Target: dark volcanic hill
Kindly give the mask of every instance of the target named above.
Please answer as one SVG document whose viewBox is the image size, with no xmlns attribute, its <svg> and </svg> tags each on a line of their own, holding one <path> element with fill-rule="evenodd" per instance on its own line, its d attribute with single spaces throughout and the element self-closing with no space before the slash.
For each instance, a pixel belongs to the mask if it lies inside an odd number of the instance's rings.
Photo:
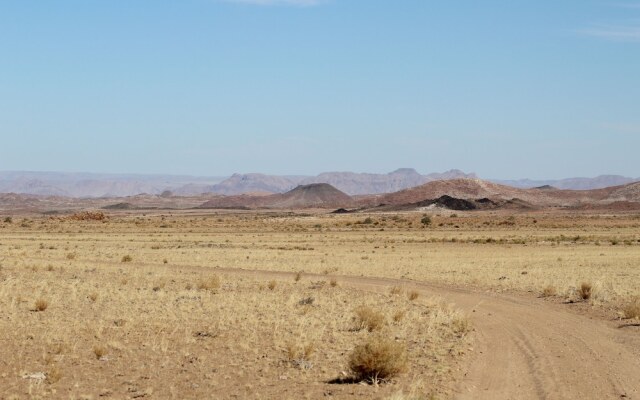
<svg viewBox="0 0 640 400">
<path fill-rule="evenodd" d="M 550 187 L 545 187 L 529 189 L 521 189 L 477 179 L 453 179 L 455 180 L 429 182 L 423 185 L 389 194 L 372 196 L 359 196 L 358 204 L 371 207 L 382 205 L 401 205 L 414 204 L 447 196 L 458 199 L 468 200 L 489 199 L 498 203 L 515 200 L 540 207 L 577 207 L 587 204 L 596 204 L 605 205 L 609 203 L 624 201 L 633 202 L 640 202 L 640 183 L 589 190 L 562 190 Z"/>
<path fill-rule="evenodd" d="M 353 200 L 350 196 L 328 184 L 319 184 L 301 185 L 283 194 L 261 195 L 249 195 L 221 196 L 210 200 L 201 205 L 200 208 L 243 209 L 272 208 L 272 209 L 315 208 L 330 208 L 349 207 L 354 204 Z"/>
</svg>

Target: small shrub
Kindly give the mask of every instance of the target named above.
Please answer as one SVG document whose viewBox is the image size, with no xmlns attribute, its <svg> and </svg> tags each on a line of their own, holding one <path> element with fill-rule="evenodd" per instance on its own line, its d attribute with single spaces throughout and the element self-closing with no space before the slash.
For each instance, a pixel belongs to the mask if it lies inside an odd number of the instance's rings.
<svg viewBox="0 0 640 400">
<path fill-rule="evenodd" d="M 217 275 L 213 275 L 207 278 L 203 278 L 198 282 L 197 286 L 199 290 L 215 290 L 219 288 L 220 288 L 221 284 L 220 279 Z"/>
<path fill-rule="evenodd" d="M 541 294 L 542 297 L 552 297 L 556 295 L 557 293 L 556 287 L 552 285 L 548 285 L 544 287 Z"/>
<path fill-rule="evenodd" d="M 43 299 L 37 299 L 35 303 L 35 310 L 40 312 L 44 311 L 48 308 L 48 304 L 49 305 L 47 301 Z"/>
<path fill-rule="evenodd" d="M 393 295 L 398 295 L 402 293 L 402 288 L 398 286 L 393 286 L 390 290 L 390 294 Z"/>
<path fill-rule="evenodd" d="M 421 223 L 426 227 L 430 226 L 432 224 L 432 220 L 431 219 L 428 215 L 424 215 L 421 220 Z"/>
<path fill-rule="evenodd" d="M 12 217 L 9 216 L 9 217 L 4 218 L 4 223 L 6 223 L 11 224 L 13 221 Z"/>
<path fill-rule="evenodd" d="M 311 305 L 314 303 L 315 299 L 314 297 L 307 297 L 302 299 L 297 303 L 300 305 Z"/>
<path fill-rule="evenodd" d="M 276 288 L 277 285 L 277 282 L 274 280 L 272 280 L 268 283 L 267 288 L 268 286 L 269 290 L 273 290 L 272 291 Z"/>
<path fill-rule="evenodd" d="M 385 318 L 383 314 L 374 310 L 370 307 L 366 306 L 361 306 L 355 310 L 355 319 L 356 325 L 355 329 L 358 330 L 366 329 L 370 332 L 375 331 L 380 329 L 384 326 L 385 322 Z"/>
<path fill-rule="evenodd" d="M 397 323 L 398 323 L 403 320 L 406 314 L 406 311 L 402 310 L 398 310 L 400 311 L 396 311 L 393 316 L 393 321 Z"/>
<path fill-rule="evenodd" d="M 97 292 L 93 292 L 89 294 L 88 297 L 92 302 L 94 302 L 96 301 L 98 297 L 98 293 Z"/>
<path fill-rule="evenodd" d="M 70 260 L 74 260 L 76 258 L 76 254 L 74 253 L 68 253 L 66 256 L 67 259 Z"/>
<path fill-rule="evenodd" d="M 368 217 L 363 220 L 362 224 L 371 224 L 373 223 L 373 219 L 370 217 Z"/>
<path fill-rule="evenodd" d="M 380 337 L 372 337 L 365 343 L 357 346 L 349 356 L 348 365 L 351 372 L 355 380 L 361 381 L 365 381 L 376 384 L 382 381 L 386 381 L 391 378 L 406 370 L 407 364 L 407 355 L 405 346 L 392 340 Z"/>
<path fill-rule="evenodd" d="M 298 271 L 294 277 L 294 281 L 297 282 L 301 280 L 302 276 L 302 272 L 300 271 Z"/>
<path fill-rule="evenodd" d="M 593 287 L 591 283 L 587 282 L 582 282 L 579 287 L 578 290 L 578 295 L 582 300 L 586 300 L 590 299 L 592 295 Z"/>
<path fill-rule="evenodd" d="M 338 283 L 336 278 L 331 278 L 329 284 L 330 282 L 330 286 L 334 287 L 338 286 Z"/>
<path fill-rule="evenodd" d="M 635 296 L 637 297 L 632 298 L 630 302 L 623 308 L 624 317 L 627 319 L 640 319 L 640 296 Z"/>
<path fill-rule="evenodd" d="M 62 378 L 62 374 L 60 370 L 57 366 L 53 366 L 46 374 L 46 382 L 49 384 L 53 384 L 57 382 Z"/>
<path fill-rule="evenodd" d="M 291 342 L 287 342 L 285 350 L 289 361 L 309 361 L 314 352 L 316 348 L 314 343 L 310 342 L 302 344 Z"/>
<path fill-rule="evenodd" d="M 121 262 L 124 263 L 130 262 L 132 261 L 132 257 L 130 255 L 126 255 L 122 257 Z"/>
<path fill-rule="evenodd" d="M 415 290 L 413 290 L 409 292 L 408 297 L 409 300 L 412 301 L 416 300 L 419 296 L 419 292 Z"/>
<path fill-rule="evenodd" d="M 93 347 L 93 351 L 95 356 L 98 360 L 105 356 L 107 354 L 107 350 L 104 346 L 98 345 L 97 345 Z"/>
<path fill-rule="evenodd" d="M 457 335 L 461 337 L 467 333 L 471 330 L 471 326 L 468 318 L 463 315 L 456 315 L 451 321 L 451 328 L 453 332 Z"/>
</svg>

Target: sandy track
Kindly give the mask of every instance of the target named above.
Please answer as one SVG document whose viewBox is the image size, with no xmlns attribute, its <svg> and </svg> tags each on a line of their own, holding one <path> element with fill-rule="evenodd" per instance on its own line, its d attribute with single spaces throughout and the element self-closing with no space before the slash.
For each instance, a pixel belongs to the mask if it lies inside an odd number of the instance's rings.
<svg viewBox="0 0 640 400">
<path fill-rule="evenodd" d="M 545 302 L 539 299 L 479 292 L 418 282 L 381 278 L 339 276 L 338 282 L 365 290 L 386 291 L 390 286 L 399 285 L 420 291 L 425 295 L 438 295 L 454 303 L 469 314 L 477 334 L 474 355 L 459 388 L 456 399 L 640 399 L 640 333 L 637 328 L 621 328 L 616 324 L 575 314 L 563 309 L 561 305 Z M 287 278 L 293 277 L 292 273 L 235 269 L 218 269 L 224 273 Z M 327 278 L 323 275 L 306 274 L 307 278 Z"/>
</svg>

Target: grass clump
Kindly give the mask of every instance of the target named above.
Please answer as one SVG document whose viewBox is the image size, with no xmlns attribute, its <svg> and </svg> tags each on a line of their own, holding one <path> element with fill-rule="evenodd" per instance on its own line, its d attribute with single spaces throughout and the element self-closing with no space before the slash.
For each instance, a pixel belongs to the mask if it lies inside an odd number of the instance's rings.
<svg viewBox="0 0 640 400">
<path fill-rule="evenodd" d="M 45 300 L 40 298 L 35 301 L 35 311 L 41 312 L 46 310 L 48 307 L 48 301 Z"/>
<path fill-rule="evenodd" d="M 555 286 L 551 285 L 548 285 L 544 287 L 541 294 L 542 297 L 551 297 L 556 296 L 557 292 L 557 290 Z"/>
<path fill-rule="evenodd" d="M 276 287 L 277 286 L 277 282 L 275 280 L 271 280 L 268 284 L 268 286 L 267 284 L 268 289 L 273 291 Z"/>
<path fill-rule="evenodd" d="M 408 293 L 408 298 L 411 302 L 412 301 L 416 300 L 419 296 L 419 292 L 415 290 L 413 290 Z"/>
<path fill-rule="evenodd" d="M 303 272 L 299 271 L 295 274 L 294 279 L 294 281 L 297 282 L 301 280 L 302 276 L 302 273 Z"/>
<path fill-rule="evenodd" d="M 203 278 L 198 281 L 197 288 L 200 290 L 208 290 L 210 291 L 215 290 L 220 288 L 221 284 L 220 278 L 216 275 L 212 275 L 212 276 L 205 278 Z"/>
<path fill-rule="evenodd" d="M 354 379 L 358 381 L 365 381 L 374 384 L 386 381 L 407 369 L 407 359 L 406 346 L 402 344 L 389 339 L 378 336 L 374 336 L 364 343 L 357 346 L 349 356 L 348 365 Z"/>
<path fill-rule="evenodd" d="M 133 260 L 131 256 L 130 255 L 126 255 L 122 257 L 121 262 L 123 263 L 127 263 L 132 261 Z"/>
<path fill-rule="evenodd" d="M 582 282 L 579 287 L 578 290 L 578 295 L 580 299 L 584 300 L 588 300 L 592 297 L 593 291 L 593 287 L 591 283 L 587 282 Z"/>
<path fill-rule="evenodd" d="M 97 345 L 93 347 L 93 352 L 96 358 L 96 359 L 100 360 L 102 358 L 107 354 L 107 350 L 104 346 L 98 345 Z"/>
<path fill-rule="evenodd" d="M 356 325 L 355 330 L 361 330 L 365 329 L 370 332 L 376 331 L 381 329 L 385 324 L 385 318 L 383 314 L 374 310 L 370 307 L 366 306 L 360 306 L 355 311 L 355 319 Z"/>
<path fill-rule="evenodd" d="M 634 296 L 629 303 L 624 306 L 623 311 L 624 317 L 627 319 L 636 319 L 640 320 L 640 296 Z"/>
</svg>

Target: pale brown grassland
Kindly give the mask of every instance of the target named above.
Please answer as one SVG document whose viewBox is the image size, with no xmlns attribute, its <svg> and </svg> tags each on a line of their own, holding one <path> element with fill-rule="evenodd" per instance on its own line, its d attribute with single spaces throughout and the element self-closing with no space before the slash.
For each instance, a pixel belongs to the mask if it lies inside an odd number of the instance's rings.
<svg viewBox="0 0 640 400">
<path fill-rule="evenodd" d="M 431 225 L 422 224 L 423 213 L 329 215 L 314 213 L 201 212 L 157 213 L 147 215 L 122 213 L 95 220 L 12 216 L 12 222 L 0 223 L 0 341 L 0 398 L 321 398 L 384 398 L 406 392 L 446 399 L 453 391 L 459 367 L 472 344 L 472 327 L 464 315 L 430 295 L 392 285 L 382 292 L 365 292 L 340 281 L 341 275 L 386 277 L 502 291 L 529 292 L 551 299 L 574 300 L 594 306 L 618 307 L 621 318 L 637 318 L 640 284 L 640 217 L 636 215 L 594 215 L 563 213 L 509 215 L 480 213 L 431 216 Z M 388 366 L 394 373 L 378 386 L 359 384 L 330 384 L 329 380 L 354 378 L 354 363 L 374 364 L 359 345 L 381 337 L 376 352 L 399 354 Z M 225 268 L 291 272 L 288 278 L 230 273 Z"/>
</svg>

